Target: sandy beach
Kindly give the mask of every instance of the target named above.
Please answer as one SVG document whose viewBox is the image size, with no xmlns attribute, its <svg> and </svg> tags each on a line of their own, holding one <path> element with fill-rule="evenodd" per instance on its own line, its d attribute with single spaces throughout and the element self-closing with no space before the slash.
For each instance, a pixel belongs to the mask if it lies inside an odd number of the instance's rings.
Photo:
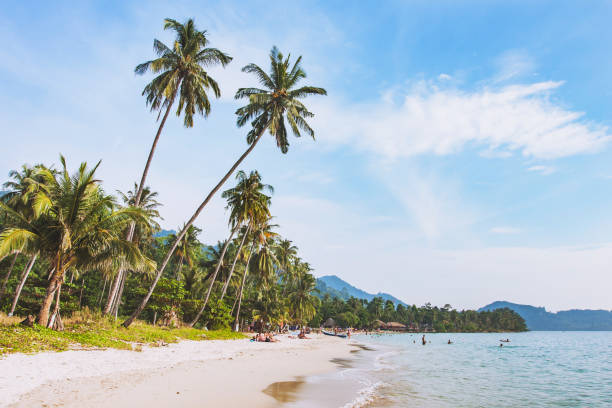
<svg viewBox="0 0 612 408">
<path fill-rule="evenodd" d="M 30 355 L 16 354 L 0 358 L 0 406 L 19 407 L 85 407 L 132 407 L 136 406 L 165 407 L 239 406 L 244 404 L 253 407 L 273 407 L 290 398 L 290 391 L 299 377 L 331 371 L 338 365 L 330 360 L 348 358 L 353 347 L 345 339 L 316 335 L 310 340 L 300 340 L 279 336 L 279 343 L 257 343 L 246 340 L 204 341 L 187 341 L 160 347 L 145 347 L 142 352 L 115 350 L 84 350 Z"/>
</svg>

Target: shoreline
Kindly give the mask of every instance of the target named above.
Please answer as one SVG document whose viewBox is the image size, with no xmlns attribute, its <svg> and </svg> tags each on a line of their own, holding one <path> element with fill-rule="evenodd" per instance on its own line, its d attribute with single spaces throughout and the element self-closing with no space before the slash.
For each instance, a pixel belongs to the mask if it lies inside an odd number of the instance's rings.
<svg viewBox="0 0 612 408">
<path fill-rule="evenodd" d="M 174 406 L 178 407 L 227 406 L 274 407 L 291 400 L 291 386 L 299 383 L 300 378 L 333 371 L 339 367 L 339 361 L 350 357 L 354 344 L 343 339 L 314 334 L 310 340 L 291 339 L 279 335 L 280 343 L 258 343 L 247 340 L 220 340 L 184 341 L 164 347 L 147 347 L 141 352 L 117 350 L 92 350 L 28 355 L 20 354 L 10 355 L 0 360 L 0 406 L 20 407 L 60 406 L 67 407 L 127 407 L 138 406 L 159 407 Z"/>
</svg>

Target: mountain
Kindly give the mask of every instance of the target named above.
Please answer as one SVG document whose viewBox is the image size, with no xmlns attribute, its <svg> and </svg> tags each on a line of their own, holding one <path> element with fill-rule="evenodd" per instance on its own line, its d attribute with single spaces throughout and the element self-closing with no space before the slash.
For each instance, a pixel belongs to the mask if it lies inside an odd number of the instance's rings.
<svg viewBox="0 0 612 408">
<path fill-rule="evenodd" d="M 553 313 L 546 311 L 544 307 L 536 307 L 528 305 L 524 305 L 503 301 L 497 301 L 483 307 L 478 311 L 493 310 L 501 308 L 508 308 L 519 314 L 525 321 L 530 330 L 539 331 L 549 330 L 550 331 L 608 331 L 612 330 L 612 311 L 600 310 L 579 310 L 575 309 Z"/>
<path fill-rule="evenodd" d="M 363 299 L 370 301 L 375 297 L 380 297 L 384 300 L 390 300 L 395 304 L 401 304 L 405 306 L 407 304 L 391 295 L 384 293 L 371 294 L 366 292 L 351 285 L 345 281 L 334 275 L 328 275 L 318 278 L 317 279 L 317 288 L 321 297 L 327 294 L 333 297 L 337 297 L 346 300 L 352 297 Z"/>
</svg>

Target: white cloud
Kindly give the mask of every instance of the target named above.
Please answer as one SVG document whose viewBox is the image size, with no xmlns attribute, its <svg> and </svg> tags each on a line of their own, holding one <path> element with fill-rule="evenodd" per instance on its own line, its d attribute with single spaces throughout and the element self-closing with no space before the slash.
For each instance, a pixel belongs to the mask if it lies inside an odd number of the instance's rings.
<svg viewBox="0 0 612 408">
<path fill-rule="evenodd" d="M 503 226 L 500 226 L 496 227 L 492 227 L 490 231 L 495 234 L 506 235 L 517 234 L 521 232 L 521 229 L 515 227 Z"/>
<path fill-rule="evenodd" d="M 514 85 L 497 88 L 486 87 L 475 91 L 463 91 L 456 89 L 440 89 L 422 81 L 404 93 L 399 101 L 386 95 L 383 99 L 368 103 L 347 105 L 331 100 L 313 102 L 317 115 L 315 119 L 321 140 L 336 143 L 351 144 L 362 150 L 369 151 L 391 160 L 423 154 L 447 155 L 459 152 L 469 147 L 484 147 L 488 155 L 508 155 L 518 153 L 526 157 L 549 159 L 599 151 L 609 142 L 611 137 L 606 126 L 585 120 L 582 112 L 569 110 L 551 101 L 548 95 L 563 84 L 549 81 L 523 85 Z"/>
<path fill-rule="evenodd" d="M 510 50 L 505 52 L 496 60 L 496 64 L 498 71 L 497 75 L 493 79 L 494 82 L 500 82 L 518 78 L 530 73 L 535 69 L 536 65 L 532 57 L 522 50 Z"/>
<path fill-rule="evenodd" d="M 532 166 L 527 169 L 528 171 L 537 172 L 543 175 L 548 175 L 552 174 L 556 172 L 556 168 L 552 166 L 542 165 L 536 165 Z"/>
<path fill-rule="evenodd" d="M 449 75 L 444 73 L 441 73 L 438 77 L 439 80 L 442 81 L 446 81 L 451 79 L 453 78 Z"/>
</svg>

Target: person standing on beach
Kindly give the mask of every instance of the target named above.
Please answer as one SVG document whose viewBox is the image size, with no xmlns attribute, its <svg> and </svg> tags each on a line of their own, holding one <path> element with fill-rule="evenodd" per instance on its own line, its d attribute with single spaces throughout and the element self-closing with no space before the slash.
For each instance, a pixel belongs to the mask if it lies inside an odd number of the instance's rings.
<svg viewBox="0 0 612 408">
<path fill-rule="evenodd" d="M 423 335 L 422 338 L 422 345 L 426 345 L 427 341 L 426 343 L 425 335 Z"/>
</svg>

